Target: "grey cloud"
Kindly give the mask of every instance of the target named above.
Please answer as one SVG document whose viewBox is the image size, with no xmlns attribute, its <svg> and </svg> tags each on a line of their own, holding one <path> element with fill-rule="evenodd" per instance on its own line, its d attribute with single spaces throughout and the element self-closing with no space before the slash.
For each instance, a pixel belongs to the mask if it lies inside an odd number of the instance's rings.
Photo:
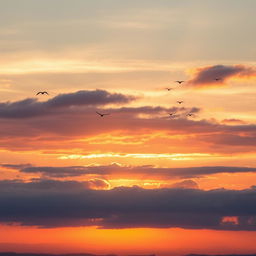
<svg viewBox="0 0 256 256">
<path fill-rule="evenodd" d="M 241 65 L 228 66 L 222 65 L 216 65 L 214 66 L 210 66 L 198 69 L 196 74 L 195 75 L 189 82 L 189 84 L 197 86 L 217 84 L 220 84 L 226 81 L 226 80 L 235 76 L 243 77 L 256 76 L 256 69 L 252 67 L 249 67 Z M 221 80 L 216 82 L 215 78 L 221 78 Z"/>
<path fill-rule="evenodd" d="M 1 167 L 11 169 L 15 169 L 17 170 L 29 167 L 31 167 L 31 165 L 29 164 L 0 164 Z"/>
<path fill-rule="evenodd" d="M 83 106 L 92 107 L 103 106 L 109 104 L 121 104 L 128 103 L 136 98 L 132 96 L 127 96 L 122 94 L 116 93 L 110 93 L 104 90 L 100 90 L 88 91 L 84 90 L 73 93 L 61 94 L 49 100 L 44 102 L 40 102 L 35 98 L 30 98 L 15 102 L 10 102 L 0 103 L 0 118 L 20 118 L 35 117 L 43 115 L 55 113 L 58 110 L 62 110 L 67 111 L 70 107 Z"/>
<path fill-rule="evenodd" d="M 93 188 L 105 189 L 109 187 L 109 182 L 104 179 L 97 178 L 81 182 L 71 180 L 65 181 L 61 181 L 46 179 L 35 179 L 30 182 L 26 182 L 18 180 L 1 180 L 0 182 L 1 188 L 0 186 L 0 191 L 3 192 L 23 195 L 25 192 L 25 194 L 29 191 L 33 191 L 34 194 L 40 193 L 44 193 L 48 194 L 55 193 L 65 193 L 66 190 L 73 193 L 81 191 L 88 189 L 95 189 Z"/>
<path fill-rule="evenodd" d="M 106 173 L 103 168 L 95 168 L 79 166 L 63 167 L 49 167 L 45 166 L 47 167 L 29 167 L 21 168 L 20 171 L 24 173 L 38 173 L 48 177 L 54 177 L 58 178 L 71 177 L 79 176 L 89 174 L 100 174 L 102 175 Z"/>
<path fill-rule="evenodd" d="M 81 183 L 77 182 L 43 181 L 26 183 L 7 181 L 0 181 L 0 203 L 1 207 L 0 216 L 0 221 L 8 223 L 17 222 L 23 225 L 36 225 L 42 227 L 77 226 L 85 226 L 94 225 L 105 228 L 161 227 L 159 228 L 174 227 L 197 229 L 236 230 L 256 230 L 256 191 L 254 187 L 244 190 L 226 190 L 222 189 L 207 191 L 195 189 L 157 189 L 147 190 L 137 187 L 128 188 L 126 187 L 121 187 L 110 190 L 90 190 Z M 238 220 L 237 224 L 222 221 L 225 216 L 235 216 Z"/>
<path fill-rule="evenodd" d="M 97 175 L 102 176 L 115 175 L 121 177 L 128 177 L 132 175 L 137 176 L 143 175 L 143 176 L 147 175 L 149 177 L 155 177 L 176 178 L 176 177 L 183 178 L 188 178 L 199 177 L 207 175 L 212 175 L 220 173 L 241 173 L 256 172 L 256 168 L 250 167 L 243 167 L 221 166 L 204 166 L 198 167 L 176 168 L 155 167 L 150 165 L 146 166 L 121 166 L 114 164 L 110 165 L 102 166 L 80 166 L 58 167 L 41 166 L 41 167 L 34 166 L 22 167 L 18 170 L 22 173 L 37 173 L 47 177 L 63 178 L 68 177 L 72 177 L 86 175 Z M 16 165 L 14 168 L 17 169 Z"/>
<path fill-rule="evenodd" d="M 172 188 L 176 188 L 191 189 L 199 189 L 199 186 L 195 181 L 191 180 L 182 180 L 184 181 L 177 182 L 171 185 L 170 187 Z"/>
</svg>

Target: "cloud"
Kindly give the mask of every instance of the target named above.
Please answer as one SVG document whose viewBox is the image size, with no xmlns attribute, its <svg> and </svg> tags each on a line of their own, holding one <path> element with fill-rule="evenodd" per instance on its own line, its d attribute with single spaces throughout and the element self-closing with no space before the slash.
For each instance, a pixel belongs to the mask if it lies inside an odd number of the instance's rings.
<svg viewBox="0 0 256 256">
<path fill-rule="evenodd" d="M 2 115 L 15 118 L 12 121 L 6 120 L 0 128 L 0 132 L 1 138 L 13 136 L 23 136 L 28 137 L 31 135 L 35 135 L 52 134 L 61 136 L 69 136 L 67 137 L 75 136 L 105 133 L 117 131 L 129 131 L 134 132 L 134 126 L 136 126 L 136 130 L 163 130 L 174 131 L 180 133 L 186 133 L 190 130 L 192 132 L 202 132 L 202 129 L 209 132 L 209 130 L 216 130 L 217 126 L 211 124 L 204 120 L 196 122 L 183 117 L 189 112 L 197 113 L 201 110 L 199 108 L 169 107 L 171 108 L 145 106 L 141 107 L 117 108 L 113 109 L 110 108 L 103 110 L 112 114 L 108 117 L 112 122 L 105 122 L 103 121 L 106 119 L 99 119 L 95 112 L 95 108 L 87 107 L 81 110 L 77 109 L 73 110 L 59 112 L 54 115 L 44 116 L 40 116 L 40 119 L 22 119 L 21 123 L 20 118 L 25 115 L 26 117 L 31 116 L 30 109 L 33 108 L 33 104 L 26 108 L 25 113 L 20 114 L 16 112 L 14 107 L 10 107 L 11 111 L 7 111 L 8 107 L 4 107 L 2 110 Z M 177 111 L 178 118 L 170 118 L 168 112 Z M 105 126 L 99 124 L 99 122 L 103 122 Z M 38 112 L 34 115 L 37 116 Z"/>
<path fill-rule="evenodd" d="M 96 178 L 94 179 L 89 180 L 85 183 L 87 183 L 89 189 L 97 189 L 101 190 L 99 189 L 103 190 L 108 189 L 110 188 L 110 184 L 107 180 L 103 179 Z"/>
<path fill-rule="evenodd" d="M 18 170 L 21 169 L 28 167 L 32 167 L 31 166 L 30 164 L 0 164 L 0 166 L 5 168 Z"/>
<path fill-rule="evenodd" d="M 79 166 L 63 167 L 34 167 L 30 167 L 21 168 L 19 172 L 26 173 L 32 173 L 36 174 L 37 173 L 47 177 L 63 178 L 68 177 L 73 177 L 85 175 L 90 174 L 101 174 L 101 175 L 105 173 L 103 169 L 95 167 L 95 168 Z"/>
<path fill-rule="evenodd" d="M 35 150 L 46 151 L 65 150 L 71 154 L 71 149 L 75 148 L 80 150 L 80 154 L 86 154 L 89 152 L 98 152 L 99 144 L 104 144 L 104 152 L 114 152 L 123 153 L 124 149 L 123 145 L 126 144 L 125 153 L 134 153 L 134 149 L 131 145 L 137 144 L 136 153 L 164 153 L 168 152 L 177 153 L 228 153 L 251 152 L 256 149 L 253 146 L 256 136 L 256 124 L 250 124 L 241 125 L 232 123 L 231 125 L 203 120 L 188 118 L 186 113 L 200 113 L 201 109 L 194 107 L 187 108 L 183 107 L 172 106 L 168 108 L 157 106 L 121 107 L 104 107 L 104 112 L 110 113 L 108 117 L 100 118 L 95 112 L 96 110 L 100 111 L 98 105 L 72 105 L 74 101 L 52 99 L 53 101 L 30 103 L 28 107 L 19 108 L 20 102 L 8 103 L 4 103 L 4 107 L 0 105 L 0 115 L 7 117 L 1 124 L 0 129 L 0 145 L 1 149 L 10 150 Z M 168 115 L 174 112 L 177 114 L 174 118 Z M 158 147 L 164 141 L 166 147 Z M 215 145 L 222 145 L 226 147 L 215 147 Z M 77 94 L 73 93 L 72 98 Z M 225 141 L 231 141 L 230 144 Z M 80 104 L 79 101 L 75 104 Z"/>
<path fill-rule="evenodd" d="M 225 145 L 241 147 L 242 146 L 247 146 L 248 148 L 251 146 L 256 145 L 256 134 L 252 134 L 254 133 L 250 134 L 227 134 L 221 134 L 217 135 L 205 136 L 205 141 L 208 141 L 213 143 L 216 145 Z"/>
<path fill-rule="evenodd" d="M 12 193 L 17 193 L 21 192 L 21 195 L 23 192 L 30 191 L 34 191 L 35 193 L 40 192 L 45 192 L 54 193 L 65 192 L 65 188 L 68 191 L 76 192 L 89 189 L 108 189 L 109 187 L 109 182 L 105 179 L 95 178 L 97 179 L 92 179 L 85 181 L 79 182 L 70 180 L 66 181 L 59 181 L 47 179 L 35 179 L 30 182 L 27 183 L 19 180 L 1 180 L 0 183 L 1 186 L 0 191 L 3 191 L 8 190 L 8 186 L 10 185 L 9 190 Z"/>
<path fill-rule="evenodd" d="M 199 189 L 199 187 L 197 183 L 195 181 L 191 180 L 184 180 L 180 182 L 177 182 L 171 185 L 170 187 L 173 188 L 193 189 Z"/>
<path fill-rule="evenodd" d="M 83 226 L 97 226 L 103 228 L 119 228 L 152 227 L 164 228 L 171 227 L 177 227 L 191 229 L 241 230 L 256 230 L 256 191 L 254 187 L 244 190 L 226 190 L 222 189 L 207 191 L 196 189 L 180 189 L 176 188 L 162 189 L 152 189 L 148 190 L 137 187 L 121 187 L 110 190 L 90 190 L 82 182 L 54 181 L 45 180 L 25 183 L 16 181 L 0 181 L 0 203 L 1 207 L 0 216 L 0 221 L 7 223 L 20 223 L 23 225 L 34 225 L 42 227 Z M 222 222 L 228 216 L 236 216 L 237 220 L 236 225 L 232 222 Z"/>
<path fill-rule="evenodd" d="M 216 65 L 214 66 L 209 66 L 197 69 L 196 72 L 191 80 L 189 80 L 188 84 L 199 87 L 208 86 L 218 86 L 222 85 L 228 80 L 234 77 L 245 78 L 256 77 L 256 69 L 253 67 L 249 67 L 241 65 L 228 66 L 222 65 Z M 216 78 L 218 78 L 221 80 L 216 81 Z"/>
<path fill-rule="evenodd" d="M 84 90 L 73 93 L 60 94 L 49 100 L 44 102 L 39 102 L 36 98 L 32 98 L 26 99 L 20 101 L 0 103 L 0 118 L 23 118 L 34 117 L 56 113 L 56 111 L 66 111 L 72 107 L 83 106 L 89 107 L 96 106 L 94 107 L 102 106 L 110 104 L 122 104 L 127 103 L 135 99 L 135 97 L 121 94 L 117 93 L 110 93 L 104 90 L 100 90 L 88 91 Z"/>
<path fill-rule="evenodd" d="M 22 174 L 38 174 L 42 177 L 51 178 L 59 178 L 76 177 L 86 175 L 96 175 L 100 177 L 119 177 L 126 178 L 139 176 L 146 177 L 144 176 L 164 179 L 183 178 L 187 178 L 200 177 L 204 176 L 217 174 L 222 173 L 252 173 L 256 172 L 256 168 L 248 167 L 217 166 L 188 167 L 186 168 L 177 168 L 157 167 L 149 165 L 143 166 L 123 166 L 115 164 L 108 165 L 86 166 L 51 167 L 47 166 L 36 167 L 38 166 L 16 165 L 0 164 L 0 166 L 7 168 L 19 170 Z M 197 184 L 191 180 L 186 180 L 172 185 L 179 187 L 196 188 Z"/>
</svg>

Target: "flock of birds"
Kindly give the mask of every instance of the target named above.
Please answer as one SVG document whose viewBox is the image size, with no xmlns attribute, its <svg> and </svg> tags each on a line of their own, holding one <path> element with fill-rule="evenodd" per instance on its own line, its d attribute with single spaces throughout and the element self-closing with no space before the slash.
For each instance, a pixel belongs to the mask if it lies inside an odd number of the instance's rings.
<svg viewBox="0 0 256 256">
<path fill-rule="evenodd" d="M 178 83 L 180 85 L 186 81 L 183 80 L 178 80 L 174 82 Z M 216 82 L 220 81 L 223 79 L 219 77 L 218 77 L 214 79 Z M 171 117 L 174 117 L 176 113 L 176 112 L 172 113 L 169 113 L 170 118 Z M 189 113 L 185 116 L 192 117 L 194 116 L 194 114 L 190 112 L 191 113 Z M 171 88 L 169 87 L 164 89 L 166 89 L 166 90 L 170 91 L 174 89 L 175 88 Z M 177 101 L 178 104 L 182 104 L 184 102 L 182 101 Z"/>
<path fill-rule="evenodd" d="M 39 95 L 48 95 L 50 94 L 46 91 L 40 91 L 36 93 L 37 97 Z M 103 117 L 107 115 L 110 115 L 110 113 L 101 113 L 97 111 L 96 110 L 96 114 L 97 114 L 101 117 Z M 183 80 L 178 80 L 174 82 L 178 83 L 180 85 L 186 81 Z M 172 113 L 169 113 L 170 118 L 171 117 L 174 117 L 176 113 L 176 112 Z M 189 114 L 185 115 L 191 117 L 195 115 L 192 113 L 188 113 Z M 170 91 L 174 89 L 174 88 L 167 87 L 169 88 L 164 88 L 169 91 Z M 218 82 L 219 81 L 222 79 L 218 77 L 218 78 L 213 79 Z M 177 101 L 178 104 L 182 104 L 184 102 L 182 101 Z"/>
<path fill-rule="evenodd" d="M 186 81 L 180 80 L 176 80 L 178 81 L 174 81 L 180 85 Z M 172 113 L 169 113 L 170 118 L 171 117 L 174 117 L 176 113 L 176 112 Z M 165 88 L 169 91 L 170 91 L 174 89 L 174 88 L 167 87 L 169 88 Z M 192 117 L 193 115 L 193 113 L 189 113 L 186 115 Z M 184 102 L 182 101 L 177 101 L 178 104 L 182 104 Z"/>
</svg>

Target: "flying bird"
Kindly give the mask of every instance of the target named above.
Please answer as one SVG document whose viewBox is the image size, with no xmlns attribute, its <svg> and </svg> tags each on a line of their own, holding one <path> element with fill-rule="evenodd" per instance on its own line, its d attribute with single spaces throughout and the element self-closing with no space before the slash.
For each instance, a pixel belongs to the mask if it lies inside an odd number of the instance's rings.
<svg viewBox="0 0 256 256">
<path fill-rule="evenodd" d="M 100 113 L 96 111 L 96 113 L 102 117 L 104 117 L 106 115 L 111 115 L 108 113 Z"/>
<path fill-rule="evenodd" d="M 216 81 L 220 81 L 222 79 L 220 78 L 215 78 Z"/>
<path fill-rule="evenodd" d="M 178 104 L 182 104 L 184 102 L 182 101 L 177 101 Z"/>
<path fill-rule="evenodd" d="M 41 91 L 36 94 L 37 95 L 42 94 L 43 95 L 45 94 L 48 95 L 50 94 L 46 91 Z"/>
<path fill-rule="evenodd" d="M 169 116 L 172 117 L 177 113 L 169 113 Z"/>
<path fill-rule="evenodd" d="M 186 81 L 178 80 L 174 82 L 181 84 Z"/>
<path fill-rule="evenodd" d="M 166 88 L 166 90 L 170 91 L 174 89 L 172 88 Z"/>
<path fill-rule="evenodd" d="M 190 117 L 195 115 L 192 113 L 188 113 L 187 116 L 191 116 Z"/>
</svg>

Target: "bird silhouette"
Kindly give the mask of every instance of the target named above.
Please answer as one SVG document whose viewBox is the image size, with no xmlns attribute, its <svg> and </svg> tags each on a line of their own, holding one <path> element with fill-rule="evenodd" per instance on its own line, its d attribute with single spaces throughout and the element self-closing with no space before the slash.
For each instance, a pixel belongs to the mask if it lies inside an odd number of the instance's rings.
<svg viewBox="0 0 256 256">
<path fill-rule="evenodd" d="M 178 80 L 174 82 L 181 84 L 186 81 Z"/>
<path fill-rule="evenodd" d="M 220 78 L 215 78 L 216 82 L 217 81 L 223 80 Z"/>
<path fill-rule="evenodd" d="M 166 90 L 170 91 L 174 89 L 172 88 L 166 88 Z"/>
<path fill-rule="evenodd" d="M 182 101 L 177 101 L 178 104 L 182 104 L 184 102 Z"/>
<path fill-rule="evenodd" d="M 172 117 L 177 113 L 169 113 L 169 116 Z"/>
<path fill-rule="evenodd" d="M 50 94 L 46 91 L 39 91 L 36 95 L 42 94 L 43 95 L 45 94 L 48 95 Z"/>
<path fill-rule="evenodd" d="M 100 113 L 96 111 L 96 113 L 102 117 L 104 117 L 106 115 L 111 115 L 108 113 Z"/>
<path fill-rule="evenodd" d="M 187 116 L 191 116 L 190 117 L 195 115 L 192 113 L 188 113 Z"/>
</svg>

